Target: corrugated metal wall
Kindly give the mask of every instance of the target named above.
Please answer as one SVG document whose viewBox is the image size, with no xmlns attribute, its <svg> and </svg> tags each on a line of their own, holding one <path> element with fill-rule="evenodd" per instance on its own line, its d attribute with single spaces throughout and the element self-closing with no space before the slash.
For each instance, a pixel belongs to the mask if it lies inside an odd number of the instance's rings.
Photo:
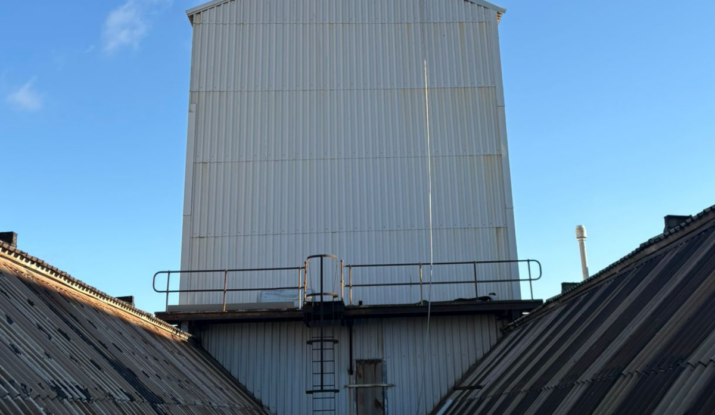
<svg viewBox="0 0 715 415">
<path fill-rule="evenodd" d="M 182 269 L 285 266 L 299 266 L 308 254 L 333 253 L 349 263 L 404 262 L 429 262 L 425 98 L 423 88 L 423 58 L 429 62 L 430 114 L 432 153 L 434 247 L 435 261 L 515 259 L 516 253 L 499 52 L 496 10 L 461 0 L 425 0 L 425 18 L 421 19 L 420 0 L 354 2 L 346 0 L 247 0 L 222 2 L 190 13 L 194 27 L 182 260 Z M 414 291 L 401 288 L 393 290 L 361 290 L 354 299 L 365 304 L 415 302 Z M 390 279 L 414 282 L 417 274 L 393 271 L 389 274 L 363 272 L 361 282 Z M 500 300 L 520 297 L 518 284 L 503 284 L 480 293 L 496 292 Z M 182 287 L 222 287 L 221 277 L 182 279 Z M 435 288 L 435 301 L 466 296 L 464 286 Z M 515 270 L 508 266 L 480 271 L 482 278 L 517 277 Z M 218 295 L 200 294 L 182 297 L 182 302 L 221 302 Z M 256 293 L 229 297 L 231 302 L 256 301 Z M 470 270 L 443 270 L 443 275 L 472 277 Z M 276 285 L 293 284 L 293 273 L 274 280 Z M 238 277 L 229 285 L 239 287 Z"/>
<path fill-rule="evenodd" d="M 459 317 L 434 317 L 431 322 L 429 347 L 425 347 L 424 338 L 426 319 L 401 319 L 372 320 L 356 323 L 353 335 L 353 359 L 381 359 L 385 361 L 387 383 L 396 385 L 386 390 L 387 414 L 415 414 L 422 390 L 427 402 L 421 406 L 422 412 L 431 410 L 468 369 L 496 343 L 501 323 L 493 316 L 463 316 Z M 219 324 L 210 326 L 202 335 L 203 346 L 258 398 L 277 415 L 302 415 L 311 413 L 311 397 L 304 392 L 309 389 L 310 353 L 306 341 L 315 334 L 302 323 L 258 323 L 254 324 Z M 348 376 L 349 358 L 348 328 L 338 328 L 338 387 L 342 391 L 337 395 L 339 414 L 355 414 L 355 393 L 343 386 L 356 383 L 354 377 Z M 429 355 L 425 367 L 425 352 Z"/>
</svg>

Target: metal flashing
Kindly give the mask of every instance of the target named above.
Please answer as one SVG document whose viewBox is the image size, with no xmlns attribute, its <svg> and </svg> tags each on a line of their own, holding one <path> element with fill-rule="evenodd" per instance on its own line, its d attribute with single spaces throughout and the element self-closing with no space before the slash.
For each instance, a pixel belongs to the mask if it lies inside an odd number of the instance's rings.
<svg viewBox="0 0 715 415">
<path fill-rule="evenodd" d="M 187 16 L 191 19 L 193 15 L 207 10 L 222 4 L 228 3 L 232 1 L 240 1 L 238 0 L 213 0 L 208 2 L 194 7 L 189 9 L 185 12 Z M 482 6 L 493 10 L 497 12 L 499 21 L 505 12 L 506 14 L 506 8 L 497 5 L 484 0 L 460 0 L 469 3 Z M 451 0 L 454 1 L 461 1 L 459 0 Z"/>
<path fill-rule="evenodd" d="M 157 317 L 170 323 L 177 323 L 186 321 L 200 323 L 243 323 L 266 322 L 286 322 L 303 321 L 305 317 L 302 310 L 293 308 L 287 309 L 238 310 L 226 311 L 180 311 L 157 312 Z M 539 300 L 483 301 L 472 301 L 433 302 L 431 308 L 431 315 L 442 316 L 457 316 L 481 314 L 489 314 L 512 319 L 512 315 L 531 311 L 543 303 Z M 393 305 L 351 306 L 345 307 L 344 321 L 409 317 L 424 318 L 427 313 L 427 303 L 423 304 Z"/>
</svg>

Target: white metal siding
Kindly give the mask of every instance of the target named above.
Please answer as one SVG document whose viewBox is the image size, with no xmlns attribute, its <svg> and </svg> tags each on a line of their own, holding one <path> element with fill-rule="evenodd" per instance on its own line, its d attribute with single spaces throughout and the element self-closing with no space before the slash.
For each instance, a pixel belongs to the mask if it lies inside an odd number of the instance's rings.
<svg viewBox="0 0 715 415">
<path fill-rule="evenodd" d="M 470 367 L 496 343 L 501 323 L 493 316 L 436 317 L 432 319 L 429 345 L 425 347 L 425 319 L 391 319 L 356 322 L 353 334 L 353 359 L 381 359 L 385 362 L 387 382 L 396 385 L 387 389 L 387 415 L 416 414 L 422 391 L 427 403 L 421 405 L 421 413 L 429 412 Z M 274 413 L 282 415 L 302 415 L 311 413 L 311 397 L 304 392 L 309 389 L 310 353 L 306 341 L 314 335 L 303 323 L 212 324 L 202 335 L 203 346 L 244 385 Z M 338 414 L 355 414 L 355 393 L 343 386 L 355 383 L 354 375 L 348 376 L 349 348 L 347 327 L 338 328 L 338 388 L 342 390 L 337 396 Z"/>
<path fill-rule="evenodd" d="M 427 0 L 424 24 L 420 19 L 419 0 L 376 1 L 320 0 L 241 0 L 224 2 L 192 15 L 194 27 L 182 261 L 182 269 L 299 266 L 309 254 L 332 253 L 349 263 L 429 262 L 427 180 L 423 78 L 423 49 L 429 62 L 430 120 L 432 146 L 433 214 L 435 261 L 516 259 L 516 252 L 495 10 L 460 0 Z M 367 304 L 415 302 L 416 290 L 399 288 L 354 292 L 354 298 Z M 360 282 L 389 280 L 416 281 L 416 273 L 392 271 L 382 274 L 362 272 Z M 463 286 L 435 287 L 434 301 L 474 295 L 474 289 Z M 518 283 L 480 288 L 479 296 L 495 291 L 498 299 L 520 298 Z M 485 267 L 479 274 L 483 280 L 518 276 L 513 267 Z M 182 278 L 182 288 L 220 288 L 222 279 Z M 182 302 L 220 302 L 219 295 L 199 294 L 182 297 Z M 472 279 L 471 269 L 441 270 L 443 277 Z M 257 294 L 232 294 L 228 301 L 255 301 Z M 291 273 L 274 285 L 293 284 L 296 279 Z M 229 282 L 231 287 L 247 286 L 236 277 Z M 425 33 L 425 46 L 421 43 L 420 27 Z"/>
</svg>

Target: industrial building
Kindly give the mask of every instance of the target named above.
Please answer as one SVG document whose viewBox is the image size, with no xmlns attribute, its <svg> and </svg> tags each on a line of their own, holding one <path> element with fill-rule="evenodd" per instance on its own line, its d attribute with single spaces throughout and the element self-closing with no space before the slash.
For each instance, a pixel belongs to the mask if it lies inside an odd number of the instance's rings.
<svg viewBox="0 0 715 415">
<path fill-rule="evenodd" d="M 155 275 L 155 290 L 167 293 L 167 310 L 157 315 L 199 337 L 203 346 L 276 415 L 428 413 L 497 341 L 504 326 L 542 303 L 531 298 L 531 283 L 541 277 L 540 263 L 517 257 L 499 44 L 498 25 L 505 9 L 482 0 L 411 0 L 354 2 L 343 0 L 215 0 L 186 11 L 193 29 L 181 269 Z"/>
<path fill-rule="evenodd" d="M 505 10 L 481 0 L 313 1 L 211 1 L 186 12 L 193 27 L 181 270 L 288 267 L 301 265 L 310 254 L 332 254 L 349 264 L 430 262 L 432 248 L 434 261 L 517 260 L 497 22 Z M 433 301 L 494 294 L 501 300 L 521 299 L 520 284 L 507 284 L 483 284 L 478 294 L 464 292 L 471 287 L 446 286 L 434 288 Z M 353 293 L 354 301 L 366 304 L 413 303 L 419 301 L 417 289 L 364 288 Z M 221 276 L 182 276 L 181 285 L 185 290 L 222 284 Z M 406 270 L 393 270 L 388 274 L 365 272 L 354 276 L 364 283 L 408 278 Z M 220 296 L 209 293 L 185 293 L 180 301 L 185 304 L 220 303 Z M 479 270 L 493 278 L 517 279 L 517 268 L 504 265 Z M 229 302 L 255 302 L 256 294 L 231 293 Z M 292 285 L 295 280 L 293 273 L 273 276 L 277 285 Z M 462 273 L 460 269 L 439 268 L 435 278 Z M 231 279 L 229 287 L 240 288 L 245 279 Z"/>
<path fill-rule="evenodd" d="M 450 332 L 443 316 L 434 317 L 434 368 L 457 368 L 462 361 L 481 356 L 434 406 L 423 411 L 435 415 L 517 414 L 712 414 L 715 410 L 712 391 L 715 386 L 715 254 L 715 205 L 675 225 L 666 223 L 666 230 L 612 265 L 507 326 L 501 339 L 476 345 L 461 328 L 470 326 L 467 317 Z M 291 408 L 283 405 L 278 412 L 261 402 L 197 344 L 202 341 L 224 363 L 231 352 L 211 346 L 210 337 L 198 338 L 133 307 L 131 303 L 111 297 L 17 248 L 12 238 L 0 243 L 0 413 L 111 414 L 229 413 L 250 415 L 291 412 Z M 251 361 L 245 357 L 257 348 L 281 349 L 281 355 L 292 356 L 279 337 L 259 344 L 268 325 L 258 323 L 222 325 L 220 320 L 238 312 L 215 313 L 197 312 L 195 317 L 216 318 L 206 326 L 231 333 L 235 349 L 246 351 L 243 359 L 230 363 L 240 370 L 266 374 L 247 378 L 263 380 L 255 389 L 272 388 L 286 394 L 278 402 L 289 402 L 303 391 L 291 394 L 283 387 L 301 374 L 293 359 Z M 407 315 L 415 310 L 400 307 L 401 318 L 375 319 L 391 326 L 381 344 L 397 344 L 395 338 L 413 330 L 421 318 Z M 365 359 L 357 378 L 373 381 L 381 361 Z M 385 407 L 373 406 L 373 413 L 411 413 L 385 400 Z M 393 348 L 382 367 L 394 367 L 386 363 L 410 352 Z M 468 343 L 457 356 L 441 345 Z M 245 318 L 272 318 L 260 309 L 254 315 L 245 311 Z M 269 370 L 287 376 L 270 384 Z M 365 403 L 380 396 L 375 392 L 359 395 Z M 363 350 L 371 338 L 368 334 L 355 348 Z M 427 376 L 450 376 L 450 372 L 434 372 Z M 413 400 L 419 401 L 420 389 L 411 392 Z M 477 349 L 493 345 L 488 353 Z M 403 370 L 414 370 L 409 361 Z"/>
<path fill-rule="evenodd" d="M 181 269 L 155 273 L 152 288 L 165 296 L 166 308 L 155 316 L 134 308 L 130 298 L 114 298 L 17 249 L 15 234 L 0 244 L 0 413 L 249 414 L 253 415 L 700 414 L 715 414 L 715 206 L 689 218 L 667 217 L 665 231 L 619 261 L 546 302 L 533 299 L 533 285 L 543 276 L 540 262 L 517 256 L 498 30 L 505 9 L 482 0 L 215 0 L 186 11 L 193 31 L 188 121 Z M 578 231 L 586 276 L 585 228 Z"/>
</svg>

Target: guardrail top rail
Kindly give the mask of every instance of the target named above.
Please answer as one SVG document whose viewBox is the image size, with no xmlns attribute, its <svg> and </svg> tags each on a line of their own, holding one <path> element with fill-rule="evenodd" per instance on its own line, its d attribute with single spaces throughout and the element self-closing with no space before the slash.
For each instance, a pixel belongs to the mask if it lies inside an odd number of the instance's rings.
<svg viewBox="0 0 715 415">
<path fill-rule="evenodd" d="M 152 287 L 156 293 L 166 293 L 166 301 L 165 305 L 168 311 L 169 298 L 170 294 L 181 293 L 222 293 L 222 310 L 226 312 L 226 294 L 232 292 L 271 291 L 293 289 L 298 290 L 299 300 L 298 309 L 303 307 L 308 289 L 307 279 L 309 260 L 320 258 L 322 267 L 322 260 L 326 258 L 334 259 L 339 262 L 340 270 L 340 298 L 344 299 L 344 290 L 347 284 L 349 292 L 349 305 L 353 304 L 353 289 L 369 287 L 375 287 L 420 286 L 420 302 L 424 302 L 423 291 L 423 284 L 444 285 L 473 284 L 475 288 L 475 295 L 478 295 L 478 285 L 488 283 L 517 283 L 528 282 L 530 291 L 530 297 L 533 301 L 533 282 L 541 279 L 543 273 L 541 263 L 535 259 L 512 260 L 471 261 L 434 262 L 359 264 L 346 265 L 334 255 L 316 255 L 308 257 L 301 266 L 293 267 L 194 270 L 160 271 L 154 274 Z M 263 272 L 283 272 L 285 271 L 297 271 L 297 284 L 285 286 L 240 288 L 228 288 L 228 276 L 232 273 Z M 394 267 L 417 267 L 417 281 L 410 282 L 353 283 L 353 269 L 366 268 L 391 268 Z M 212 289 L 171 289 L 171 275 L 181 276 L 186 274 L 223 274 L 223 287 Z M 425 267 L 438 267 L 456 265 L 471 265 L 473 280 L 454 280 L 424 281 L 422 274 Z M 482 279 L 478 278 L 477 266 L 491 264 L 510 264 L 515 265 L 526 264 L 528 278 L 512 278 Z M 166 289 L 160 289 L 156 288 L 156 280 L 159 275 L 166 275 Z M 346 285 L 342 274 L 345 267 L 348 271 L 348 280 Z M 532 263 L 538 267 L 538 276 L 534 277 L 532 271 Z"/>
<path fill-rule="evenodd" d="M 296 267 L 253 268 L 232 269 L 192 270 L 158 271 L 154 274 L 152 286 L 156 293 L 166 293 L 166 300 L 165 304 L 166 310 L 168 310 L 169 298 L 170 294 L 177 293 L 222 293 L 222 311 L 226 311 L 226 294 L 232 292 L 273 291 L 292 289 L 297 289 L 299 296 L 299 307 L 302 307 L 305 293 L 302 291 L 303 283 L 302 285 L 303 276 L 306 271 L 306 262 L 302 266 Z M 237 288 L 228 288 L 228 274 L 233 273 L 262 272 L 279 272 L 282 271 L 298 271 L 297 284 L 289 286 L 265 287 Z M 175 275 L 179 276 L 187 274 L 218 274 L 223 273 L 223 287 L 215 289 L 171 289 L 171 276 Z M 166 275 L 166 289 L 157 289 L 156 284 L 156 280 L 159 275 Z"/>
<path fill-rule="evenodd" d="M 420 303 L 424 302 L 423 289 L 423 285 L 429 284 L 438 285 L 474 284 L 475 288 L 475 296 L 479 292 L 477 291 L 479 283 L 515 283 L 528 282 L 530 290 L 530 297 L 533 301 L 533 282 L 542 278 L 542 268 L 541 264 L 538 260 L 530 259 L 524 259 L 522 260 L 503 260 L 469 261 L 435 262 L 401 263 L 361 264 L 354 264 L 344 265 L 348 270 L 349 304 L 353 304 L 352 295 L 353 288 L 377 287 L 398 286 L 420 286 Z M 357 284 L 353 283 L 352 269 L 357 268 L 388 268 L 391 267 L 418 267 L 418 282 L 378 283 L 367 283 Z M 424 282 L 422 274 L 423 268 L 431 266 L 435 267 L 448 266 L 453 266 L 456 265 L 472 265 L 473 280 L 469 281 L 465 280 L 445 280 Z M 526 264 L 528 276 L 527 278 L 518 278 L 478 279 L 477 265 L 490 265 L 507 264 L 511 264 L 515 265 Z M 532 273 L 531 264 L 538 266 L 538 276 L 534 278 Z"/>
</svg>

